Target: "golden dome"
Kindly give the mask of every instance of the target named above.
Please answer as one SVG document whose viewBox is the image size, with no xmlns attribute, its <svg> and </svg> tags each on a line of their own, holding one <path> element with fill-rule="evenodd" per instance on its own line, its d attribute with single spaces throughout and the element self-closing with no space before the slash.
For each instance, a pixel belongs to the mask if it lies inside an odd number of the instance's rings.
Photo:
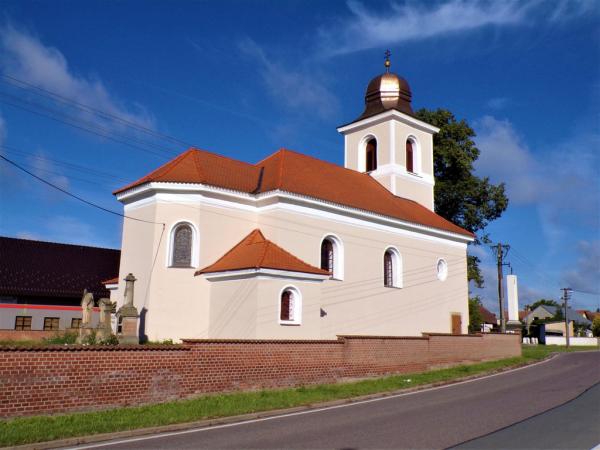
<svg viewBox="0 0 600 450">
<path fill-rule="evenodd" d="M 372 79 L 368 85 L 365 96 L 365 110 L 357 120 L 360 120 L 387 110 L 394 109 L 412 115 L 411 99 L 412 95 L 408 82 L 403 78 L 394 73 L 387 72 Z"/>
</svg>

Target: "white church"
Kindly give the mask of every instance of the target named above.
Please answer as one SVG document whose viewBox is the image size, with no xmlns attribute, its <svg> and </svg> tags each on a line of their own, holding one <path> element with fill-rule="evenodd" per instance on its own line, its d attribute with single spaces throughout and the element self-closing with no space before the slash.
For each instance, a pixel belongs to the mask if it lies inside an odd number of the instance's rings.
<svg viewBox="0 0 600 450">
<path fill-rule="evenodd" d="M 283 148 L 252 165 L 193 147 L 146 176 L 114 192 L 126 215 L 156 224 L 124 219 L 119 284 L 111 296 L 122 306 L 125 275 L 132 272 L 136 278 L 134 303 L 142 317 L 143 333 L 151 340 L 194 338 L 257 339 L 334 339 L 336 335 L 419 336 L 424 332 L 466 334 L 468 320 L 467 245 L 475 236 L 434 213 L 433 136 L 439 129 L 414 117 L 411 105 L 411 92 L 407 81 L 391 72 L 386 60 L 386 72 L 370 81 L 366 91 L 364 112 L 354 121 L 337 129 L 344 136 L 344 167 Z"/>
</svg>

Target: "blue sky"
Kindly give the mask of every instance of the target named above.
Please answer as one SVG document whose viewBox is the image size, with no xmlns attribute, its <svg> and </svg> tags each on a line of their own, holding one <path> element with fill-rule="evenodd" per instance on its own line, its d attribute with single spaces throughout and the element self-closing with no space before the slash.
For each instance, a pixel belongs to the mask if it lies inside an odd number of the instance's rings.
<svg viewBox="0 0 600 450">
<path fill-rule="evenodd" d="M 335 127 L 355 119 L 362 111 L 364 90 L 369 80 L 382 71 L 383 53 L 388 47 L 392 53 L 392 69 L 410 81 L 414 107 L 447 108 L 474 126 L 481 155 L 476 172 L 506 184 L 511 203 L 503 217 L 487 227 L 492 239 L 512 245 L 508 258 L 519 278 L 521 303 L 544 297 L 556 298 L 566 285 L 593 294 L 574 293 L 574 305 L 594 309 L 600 306 L 600 50 L 599 1 L 544 1 L 494 2 L 449 0 L 441 2 L 229 1 L 200 2 L 4 1 L 0 7 L 0 62 L 2 74 L 14 77 L 0 81 L 0 141 L 2 153 L 60 186 L 111 209 L 122 210 L 110 191 L 143 175 L 191 145 L 254 163 L 283 146 L 343 165 L 343 141 Z M 120 247 L 121 219 L 64 197 L 2 163 L 0 167 L 0 235 L 113 247 Z M 482 258 L 487 287 L 481 291 L 487 306 L 495 308 L 495 269 L 491 252 L 484 247 L 471 250 Z M 145 129 L 77 109 L 23 85 L 22 81 L 118 117 Z"/>
</svg>

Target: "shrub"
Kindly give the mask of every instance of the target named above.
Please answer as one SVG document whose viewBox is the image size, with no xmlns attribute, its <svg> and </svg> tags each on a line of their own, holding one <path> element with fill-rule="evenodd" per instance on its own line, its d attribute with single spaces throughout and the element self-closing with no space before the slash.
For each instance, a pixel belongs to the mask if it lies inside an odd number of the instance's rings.
<svg viewBox="0 0 600 450">
<path fill-rule="evenodd" d="M 55 336 L 48 338 L 44 338 L 44 344 L 72 344 L 76 343 L 77 337 L 77 333 L 70 333 L 68 332 L 63 334 L 58 334 L 58 332 Z"/>
<path fill-rule="evenodd" d="M 593 336 L 598 337 L 600 337 L 600 316 L 596 316 L 593 321 L 592 326 L 592 330 Z"/>
</svg>

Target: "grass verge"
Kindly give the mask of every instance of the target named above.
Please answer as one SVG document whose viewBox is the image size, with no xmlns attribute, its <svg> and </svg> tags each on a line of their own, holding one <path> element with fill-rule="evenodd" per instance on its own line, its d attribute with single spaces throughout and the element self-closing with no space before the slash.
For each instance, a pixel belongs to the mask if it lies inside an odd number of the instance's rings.
<svg viewBox="0 0 600 450">
<path fill-rule="evenodd" d="M 407 388 L 459 379 L 464 377 L 488 373 L 543 359 L 551 353 L 567 351 L 565 347 L 555 346 L 523 346 L 523 355 L 518 357 L 425 372 L 399 375 L 348 383 L 318 385 L 278 390 L 267 390 L 202 396 L 198 398 L 146 406 L 122 408 L 93 412 L 19 418 L 0 421 L 0 446 L 11 446 L 93 434 L 106 433 L 195 421 L 312 404 Z M 590 350 L 590 347 L 571 347 L 568 351 Z"/>
</svg>

